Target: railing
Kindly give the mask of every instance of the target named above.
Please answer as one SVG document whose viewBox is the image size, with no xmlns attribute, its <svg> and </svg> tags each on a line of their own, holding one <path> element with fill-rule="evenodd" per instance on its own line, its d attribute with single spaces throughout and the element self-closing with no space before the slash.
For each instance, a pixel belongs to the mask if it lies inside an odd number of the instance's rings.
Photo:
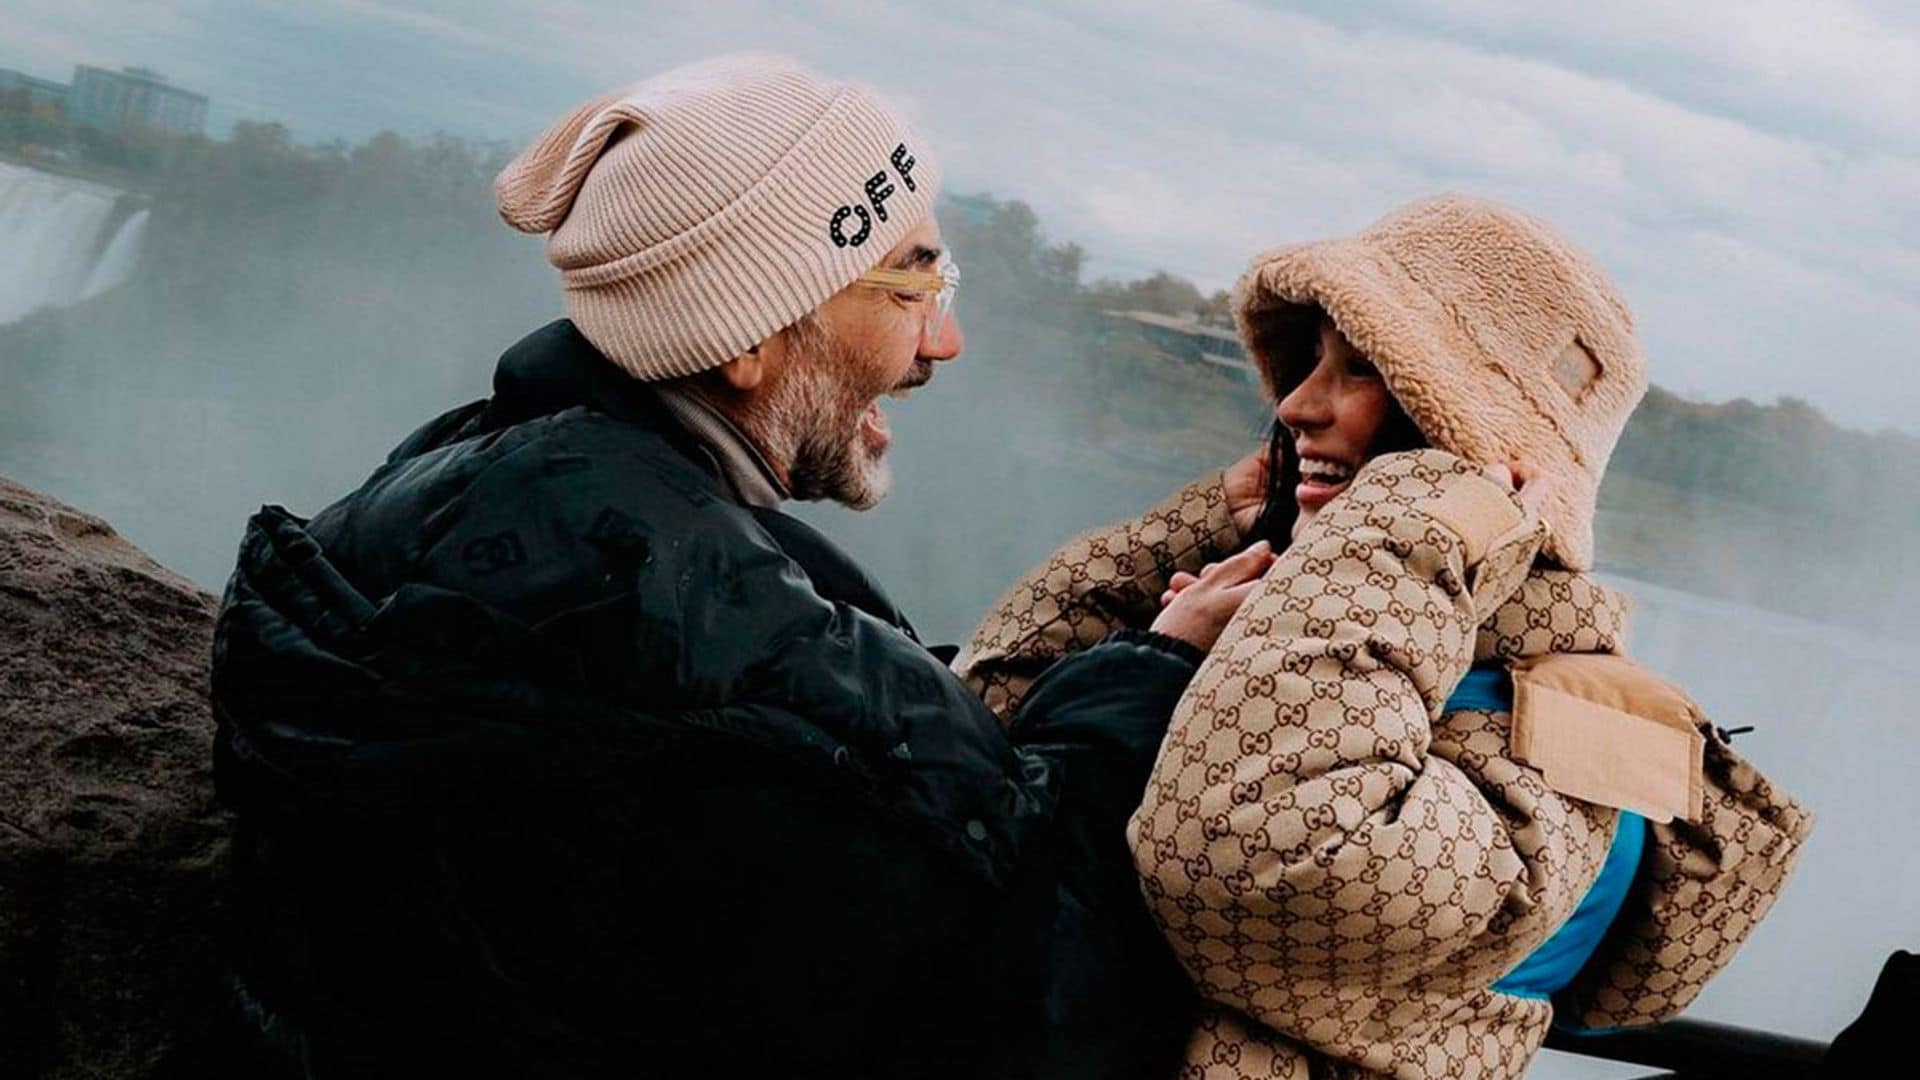
<svg viewBox="0 0 1920 1080">
<path fill-rule="evenodd" d="M 1724 1024 L 1681 1019 L 1652 1027 L 1601 1035 L 1572 1035 L 1554 1031 L 1544 1044 L 1550 1050 L 1667 1070 L 1647 1077 L 1677 1080 L 1715 1080 L 1722 1077 L 1749 1080 L 1803 1080 L 1820 1076 L 1828 1048 L 1826 1043 Z"/>
<path fill-rule="evenodd" d="M 1860 1016 L 1829 1043 L 1705 1021 L 1677 1020 L 1656 1026 L 1601 1035 L 1575 1035 L 1552 1031 L 1545 1044 L 1550 1050 L 1667 1070 L 1639 1080 L 1777 1080 L 1890 1075 L 1883 1070 L 1890 1064 L 1910 1060 L 1915 1007 L 1920 1001 L 1920 956 L 1901 949 L 1888 958 Z M 1897 1075 L 1914 1075 L 1910 1063 Z"/>
</svg>

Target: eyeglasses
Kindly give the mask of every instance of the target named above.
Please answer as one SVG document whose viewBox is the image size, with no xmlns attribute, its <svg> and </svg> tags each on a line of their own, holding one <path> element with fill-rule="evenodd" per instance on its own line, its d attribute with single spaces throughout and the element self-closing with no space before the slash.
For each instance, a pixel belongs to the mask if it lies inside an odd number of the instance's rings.
<svg viewBox="0 0 1920 1080">
<path fill-rule="evenodd" d="M 951 314 L 961 275 L 950 252 L 942 251 L 932 271 L 903 270 L 882 268 L 866 271 L 855 280 L 859 283 L 874 287 L 917 294 L 920 298 L 934 300 L 934 317 L 930 322 L 930 330 L 939 330 Z"/>
</svg>

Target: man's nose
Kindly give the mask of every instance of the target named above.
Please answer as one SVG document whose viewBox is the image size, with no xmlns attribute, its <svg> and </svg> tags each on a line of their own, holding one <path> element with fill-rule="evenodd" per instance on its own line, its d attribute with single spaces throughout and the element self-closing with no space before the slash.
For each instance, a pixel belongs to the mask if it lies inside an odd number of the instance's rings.
<svg viewBox="0 0 1920 1080">
<path fill-rule="evenodd" d="M 924 359 L 942 361 L 954 359 L 960 354 L 964 346 L 964 335 L 957 316 L 949 314 L 944 316 L 937 315 L 924 327 L 918 355 Z"/>
</svg>

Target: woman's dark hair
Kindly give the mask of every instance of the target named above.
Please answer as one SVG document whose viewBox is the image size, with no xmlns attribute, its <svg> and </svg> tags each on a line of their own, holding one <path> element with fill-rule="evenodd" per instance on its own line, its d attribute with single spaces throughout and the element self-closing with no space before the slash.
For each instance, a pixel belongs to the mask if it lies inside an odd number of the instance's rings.
<svg viewBox="0 0 1920 1080">
<path fill-rule="evenodd" d="M 1328 317 L 1318 305 L 1286 305 L 1262 314 L 1253 323 L 1254 352 L 1271 364 L 1268 373 L 1274 407 L 1300 384 L 1318 361 L 1320 327 Z M 1260 511 L 1246 539 L 1249 544 L 1266 539 L 1277 552 L 1288 546 L 1298 512 L 1295 491 L 1301 480 L 1298 458 L 1288 450 L 1289 434 L 1276 415 L 1270 424 L 1268 435 L 1267 485 Z M 1370 456 L 1425 447 L 1430 444 L 1396 399 L 1390 398 L 1390 411 L 1370 448 Z"/>
<path fill-rule="evenodd" d="M 1287 436 L 1285 429 L 1276 418 L 1270 422 L 1268 435 L 1267 484 L 1260 511 L 1246 539 L 1249 544 L 1265 539 L 1275 551 L 1284 550 L 1290 541 L 1298 507 L 1292 493 L 1301 481 L 1297 458 L 1284 452 L 1283 444 Z"/>
</svg>

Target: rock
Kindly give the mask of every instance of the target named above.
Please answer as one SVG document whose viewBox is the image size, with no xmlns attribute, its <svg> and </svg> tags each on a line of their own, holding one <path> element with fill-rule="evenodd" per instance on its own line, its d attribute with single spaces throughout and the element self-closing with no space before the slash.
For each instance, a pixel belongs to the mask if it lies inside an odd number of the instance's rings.
<svg viewBox="0 0 1920 1080">
<path fill-rule="evenodd" d="M 0 1076 L 11 1078 L 142 1078 L 192 1073 L 222 965 L 214 947 L 229 826 L 213 794 L 208 669 L 216 599 L 146 556 L 102 521 L 0 478 Z"/>
</svg>

